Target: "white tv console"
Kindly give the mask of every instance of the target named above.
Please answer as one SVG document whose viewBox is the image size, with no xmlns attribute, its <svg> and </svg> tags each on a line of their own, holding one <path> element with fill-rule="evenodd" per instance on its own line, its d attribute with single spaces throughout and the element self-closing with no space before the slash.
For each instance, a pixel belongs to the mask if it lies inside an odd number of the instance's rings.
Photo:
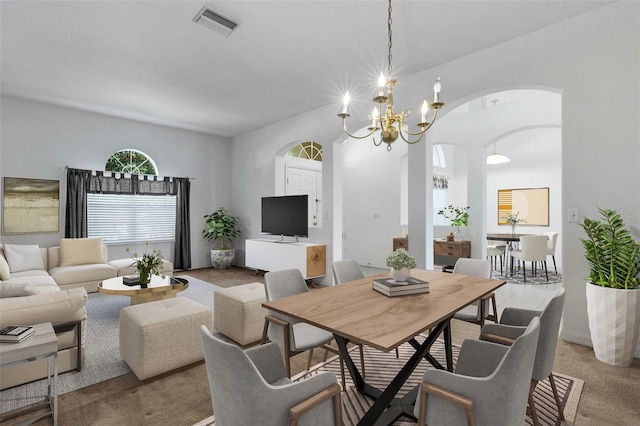
<svg viewBox="0 0 640 426">
<path fill-rule="evenodd" d="M 271 271 L 296 268 L 300 270 L 305 279 L 310 279 L 320 277 L 326 275 L 326 245 L 322 245 L 313 243 L 289 242 L 282 242 L 278 240 L 260 239 L 247 239 L 245 243 L 245 263 L 247 267 L 254 268 L 260 271 Z"/>
</svg>

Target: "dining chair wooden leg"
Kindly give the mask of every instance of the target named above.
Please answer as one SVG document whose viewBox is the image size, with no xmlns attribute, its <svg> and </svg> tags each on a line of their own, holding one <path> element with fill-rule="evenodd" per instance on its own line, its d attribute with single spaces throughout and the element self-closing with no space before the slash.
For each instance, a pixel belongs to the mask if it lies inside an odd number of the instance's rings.
<svg viewBox="0 0 640 426">
<path fill-rule="evenodd" d="M 363 345 L 361 344 L 359 344 L 359 351 L 360 355 L 361 367 L 362 377 L 365 378 L 365 369 L 364 354 Z"/>
<path fill-rule="evenodd" d="M 307 371 L 309 371 L 311 367 L 312 360 L 314 349 L 315 348 L 311 348 L 309 351 L 309 353 L 307 365 Z"/>
<path fill-rule="evenodd" d="M 557 269 L 555 258 L 554 254 L 552 257 L 555 273 L 556 275 L 558 274 Z"/>
<path fill-rule="evenodd" d="M 559 416 L 561 421 L 565 421 L 564 414 L 564 410 L 561 404 L 559 396 L 553 375 L 553 373 L 552 372 L 549 376 L 549 380 L 551 385 L 552 390 L 558 410 Z"/>
<path fill-rule="evenodd" d="M 549 281 L 548 274 L 547 265 L 546 261 L 547 260 L 543 261 L 543 263 L 545 271 L 546 278 L 547 282 Z"/>
<path fill-rule="evenodd" d="M 539 426 L 539 424 L 535 407 L 533 396 L 535 389 L 537 385 L 538 381 L 532 379 L 530 386 L 529 396 L 528 397 L 529 409 L 529 413 L 528 413 L 531 417 L 533 421 L 534 426 Z"/>
</svg>

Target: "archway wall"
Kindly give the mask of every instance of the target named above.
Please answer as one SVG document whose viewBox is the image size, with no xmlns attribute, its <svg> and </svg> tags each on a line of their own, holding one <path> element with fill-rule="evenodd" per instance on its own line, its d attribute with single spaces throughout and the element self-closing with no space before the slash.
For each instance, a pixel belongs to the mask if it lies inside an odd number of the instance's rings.
<svg viewBox="0 0 640 426">
<path fill-rule="evenodd" d="M 574 18 L 411 76 L 400 78 L 396 99 L 398 105 L 419 105 L 420 99 L 409 99 L 410 94 L 424 92 L 439 75 L 443 81 L 442 98 L 454 106 L 470 99 L 472 95 L 501 87 L 522 87 L 526 85 L 556 88 L 562 92 L 562 206 L 564 282 L 567 293 L 562 330 L 563 339 L 590 345 L 583 278 L 588 270 L 580 240 L 583 235 L 581 227 L 567 221 L 566 208 L 579 208 L 582 216 L 597 217 L 597 206 L 619 209 L 638 237 L 640 225 L 640 139 L 640 93 L 640 5 L 636 2 L 617 2 Z M 260 197 L 273 191 L 274 155 L 285 144 L 298 139 L 314 139 L 325 147 L 325 169 L 323 185 L 325 189 L 325 213 L 332 215 L 339 209 L 333 205 L 333 143 L 344 141 L 336 116 L 340 108 L 340 94 L 336 93 L 329 105 L 235 138 L 232 147 L 232 209 L 242 215 L 244 238 L 259 237 Z M 425 165 L 432 152 L 425 145 L 409 147 L 410 171 L 413 158 Z M 316 237 L 332 248 L 334 233 L 327 222 Z M 411 232 L 429 239 L 428 223 L 418 223 L 415 228 L 410 222 Z M 469 152 L 470 158 L 484 154 L 484 146 L 477 153 Z M 469 200 L 483 205 L 486 209 L 486 200 Z M 615 191 L 617 185 L 624 186 L 624 191 Z M 469 187 L 470 194 L 481 192 Z M 607 28 L 606 36 L 602 34 L 601 28 Z M 424 187 L 408 191 L 425 191 Z M 416 198 L 426 198 L 422 192 Z"/>
</svg>

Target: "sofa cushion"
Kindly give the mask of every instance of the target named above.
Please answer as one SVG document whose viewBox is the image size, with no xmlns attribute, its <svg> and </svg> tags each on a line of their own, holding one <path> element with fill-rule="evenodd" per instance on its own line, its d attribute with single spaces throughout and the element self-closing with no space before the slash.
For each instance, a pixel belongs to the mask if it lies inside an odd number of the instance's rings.
<svg viewBox="0 0 640 426">
<path fill-rule="evenodd" d="M 10 277 L 10 268 L 4 256 L 0 255 L 0 281 L 5 281 L 9 279 Z"/>
<path fill-rule="evenodd" d="M 62 266 L 50 269 L 49 272 L 50 274 L 59 286 L 70 284 L 88 282 L 94 282 L 116 277 L 116 269 L 106 264 L 87 264 L 85 265 Z"/>
<path fill-rule="evenodd" d="M 46 322 L 51 322 L 54 326 L 71 322 L 85 320 L 86 318 L 86 306 L 87 294 L 85 288 L 75 288 L 51 293 L 36 294 L 29 296 L 4 299 L 2 303 L 2 309 L 0 313 L 0 327 L 12 324 L 36 324 Z"/>
<path fill-rule="evenodd" d="M 103 264 L 107 262 L 103 254 L 103 243 L 101 237 L 97 237 L 93 238 L 60 239 L 60 253 L 61 257 L 60 262 L 60 266 L 65 266 L 89 264 Z"/>
<path fill-rule="evenodd" d="M 45 269 L 40 249 L 38 245 L 22 245 L 4 244 L 4 250 L 6 259 L 10 267 L 11 272 L 18 272 L 32 270 L 41 270 Z"/>
<path fill-rule="evenodd" d="M 29 283 L 3 282 L 0 286 L 0 299 L 8 298 L 28 296 L 32 295 L 37 294 L 35 287 Z"/>
<path fill-rule="evenodd" d="M 54 279 L 44 271 L 28 271 L 24 272 L 12 273 L 9 282 L 18 283 L 28 283 L 35 287 L 38 292 L 58 291 L 60 290 Z M 47 288 L 47 290 L 43 289 Z"/>
</svg>

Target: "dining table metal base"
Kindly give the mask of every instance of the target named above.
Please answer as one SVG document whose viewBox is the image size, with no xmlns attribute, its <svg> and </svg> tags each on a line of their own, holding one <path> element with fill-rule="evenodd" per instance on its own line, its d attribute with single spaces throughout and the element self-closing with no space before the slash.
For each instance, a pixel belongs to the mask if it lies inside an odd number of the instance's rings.
<svg viewBox="0 0 640 426">
<path fill-rule="evenodd" d="M 367 384 L 357 368 L 347 349 L 348 339 L 344 337 L 334 334 L 341 356 L 345 363 L 358 392 L 376 400 L 357 425 L 390 425 L 403 414 L 415 420 L 414 409 L 419 389 L 419 385 L 402 397 L 396 396 L 399 391 L 421 361 L 425 359 L 437 369 L 446 369 L 428 352 L 439 335 L 443 333 L 446 357 L 447 370 L 452 372 L 452 346 L 451 339 L 450 318 L 447 318 L 434 327 L 422 344 L 414 338 L 408 341 L 415 350 L 415 352 L 397 374 L 388 386 L 383 390 Z"/>
</svg>

